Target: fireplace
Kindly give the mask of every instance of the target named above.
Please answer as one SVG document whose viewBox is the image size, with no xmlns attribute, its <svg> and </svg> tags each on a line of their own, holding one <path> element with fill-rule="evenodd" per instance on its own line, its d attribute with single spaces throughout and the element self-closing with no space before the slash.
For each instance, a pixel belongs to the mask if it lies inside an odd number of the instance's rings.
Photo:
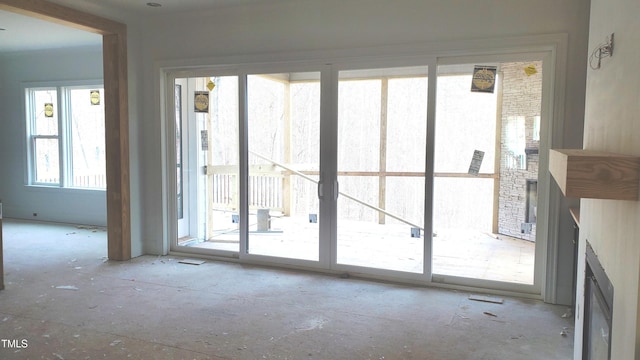
<svg viewBox="0 0 640 360">
<path fill-rule="evenodd" d="M 593 360 L 610 359 L 611 353 L 611 338 L 613 302 L 613 287 L 597 257 L 591 246 L 587 243 L 586 257 L 584 317 L 583 348 L 583 359 L 588 360 Z"/>
</svg>

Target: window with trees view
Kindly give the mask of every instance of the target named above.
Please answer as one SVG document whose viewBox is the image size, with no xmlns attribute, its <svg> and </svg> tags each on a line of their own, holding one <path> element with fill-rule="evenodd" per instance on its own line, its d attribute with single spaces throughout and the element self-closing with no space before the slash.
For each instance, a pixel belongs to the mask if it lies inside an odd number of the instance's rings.
<svg viewBox="0 0 640 360">
<path fill-rule="evenodd" d="M 25 93 L 29 163 L 29 185 L 35 185 L 77 188 L 106 189 L 105 142 L 104 103 L 104 91 L 102 83 L 77 85 L 61 85 L 26 88 Z"/>
</svg>

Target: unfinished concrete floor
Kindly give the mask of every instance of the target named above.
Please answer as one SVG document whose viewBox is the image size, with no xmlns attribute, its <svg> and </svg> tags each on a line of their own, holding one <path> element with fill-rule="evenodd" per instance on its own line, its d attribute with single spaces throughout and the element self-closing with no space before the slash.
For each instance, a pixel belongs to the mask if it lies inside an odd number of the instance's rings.
<svg viewBox="0 0 640 360">
<path fill-rule="evenodd" d="M 316 274 L 209 261 L 201 265 L 180 264 L 177 257 L 142 256 L 127 262 L 106 261 L 106 235 L 105 231 L 66 225 L 18 221 L 4 219 L 5 289 L 0 294 L 0 359 L 395 359 L 569 359 L 572 355 L 572 319 L 560 317 L 567 308 L 530 300 L 504 298 L 504 305 L 468 300 L 468 292 L 404 286 Z M 570 336 L 560 336 L 566 326 Z"/>
</svg>

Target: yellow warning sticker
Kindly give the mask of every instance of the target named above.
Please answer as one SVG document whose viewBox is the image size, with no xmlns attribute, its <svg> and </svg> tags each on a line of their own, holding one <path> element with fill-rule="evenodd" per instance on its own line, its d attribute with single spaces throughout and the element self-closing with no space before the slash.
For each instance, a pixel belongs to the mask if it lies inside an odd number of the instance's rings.
<svg viewBox="0 0 640 360">
<path fill-rule="evenodd" d="M 536 74 L 538 72 L 535 66 L 536 65 L 530 65 L 524 68 L 524 71 L 528 77 L 529 76 Z"/>
</svg>

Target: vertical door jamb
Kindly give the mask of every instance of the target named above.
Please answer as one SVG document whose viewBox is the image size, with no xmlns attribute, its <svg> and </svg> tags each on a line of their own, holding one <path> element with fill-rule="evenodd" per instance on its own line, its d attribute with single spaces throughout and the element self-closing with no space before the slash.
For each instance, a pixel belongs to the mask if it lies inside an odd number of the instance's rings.
<svg viewBox="0 0 640 360">
<path fill-rule="evenodd" d="M 240 224 L 239 228 L 240 234 L 239 255 L 240 259 L 249 252 L 248 245 L 249 222 L 248 185 L 249 168 L 248 163 L 248 104 L 248 98 L 247 73 L 242 70 L 238 75 L 238 79 L 239 125 L 239 166 L 238 177 L 239 209 Z"/>
<path fill-rule="evenodd" d="M 334 269 L 337 263 L 337 190 L 338 182 L 337 178 L 338 146 L 337 140 L 338 136 L 338 110 L 339 72 L 330 64 L 329 63 L 322 73 L 321 88 L 321 119 L 320 182 L 318 192 L 321 197 L 320 201 L 321 225 L 320 241 L 325 247 L 321 246 L 320 259 L 322 264 L 329 269 Z"/>
<path fill-rule="evenodd" d="M 433 231 L 433 215 L 434 171 L 435 131 L 436 111 L 437 89 L 437 59 L 433 59 L 428 65 L 427 116 L 427 123 L 425 167 L 425 175 L 424 230 L 424 248 L 423 273 L 429 283 L 432 280 Z"/>
<path fill-rule="evenodd" d="M 499 216 L 501 173 L 501 164 L 502 148 L 501 144 L 502 132 L 502 115 L 503 93 L 503 72 L 500 70 L 497 77 L 496 120 L 496 130 L 494 158 L 494 184 L 493 207 L 493 211 L 492 230 L 494 234 L 498 234 L 499 230 Z"/>
</svg>

